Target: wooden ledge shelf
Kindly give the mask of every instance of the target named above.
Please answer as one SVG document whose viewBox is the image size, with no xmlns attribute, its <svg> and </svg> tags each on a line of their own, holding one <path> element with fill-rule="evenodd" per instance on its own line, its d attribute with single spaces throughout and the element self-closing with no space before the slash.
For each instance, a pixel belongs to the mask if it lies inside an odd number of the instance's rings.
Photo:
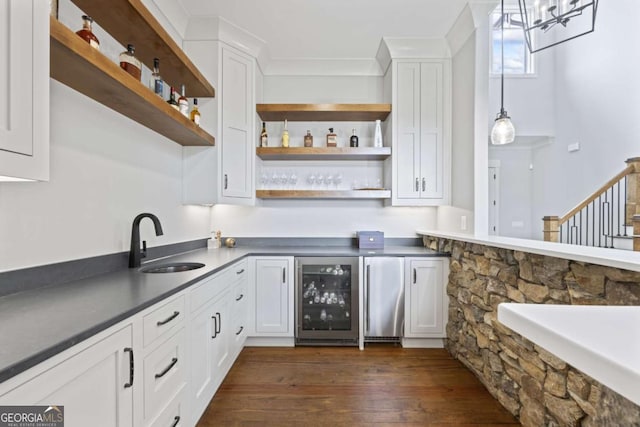
<svg viewBox="0 0 640 427">
<path fill-rule="evenodd" d="M 391 196 L 391 191 L 382 189 L 372 189 L 370 190 L 283 190 L 256 190 L 256 197 L 263 199 L 389 199 Z"/>
<path fill-rule="evenodd" d="M 95 20 L 96 24 L 103 28 L 120 43 L 124 46 L 132 43 L 136 48 L 136 57 L 152 70 L 154 57 L 160 58 L 160 68 L 163 79 L 177 89 L 184 83 L 187 97 L 215 97 L 215 91 L 213 87 L 192 62 L 179 46 L 143 4 L 141 0 L 72 0 L 76 5 Z"/>
<path fill-rule="evenodd" d="M 256 104 L 256 110 L 260 117 L 264 121 L 283 121 L 286 119 L 289 121 L 366 121 L 385 120 L 391 111 L 391 104 Z"/>
<path fill-rule="evenodd" d="M 391 147 L 356 147 L 291 147 L 287 148 L 279 147 L 257 147 L 256 152 L 257 156 L 264 160 L 377 160 L 383 160 L 387 158 L 391 155 Z"/>
<path fill-rule="evenodd" d="M 51 77 L 108 107 L 151 129 L 183 146 L 215 146 L 214 137 L 193 123 L 125 71 L 54 18 L 50 18 L 50 71 Z"/>
</svg>

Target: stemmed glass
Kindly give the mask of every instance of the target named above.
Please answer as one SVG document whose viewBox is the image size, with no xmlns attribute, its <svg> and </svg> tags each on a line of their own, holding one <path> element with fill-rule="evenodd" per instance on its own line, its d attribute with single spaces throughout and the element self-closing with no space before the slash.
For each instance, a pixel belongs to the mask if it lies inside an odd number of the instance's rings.
<svg viewBox="0 0 640 427">
<path fill-rule="evenodd" d="M 328 190 L 331 185 L 333 180 L 333 176 L 331 174 L 327 174 L 327 176 L 325 178 L 325 183 L 327 187 Z"/>
<path fill-rule="evenodd" d="M 343 179 L 343 177 L 341 173 L 338 173 L 334 176 L 333 181 L 336 187 L 336 191 L 339 187 L 339 186 Z"/>
<path fill-rule="evenodd" d="M 266 189 L 267 185 L 267 184 L 269 181 L 269 177 L 267 172 L 265 171 L 263 171 L 260 177 L 260 181 L 262 189 Z"/>
<path fill-rule="evenodd" d="M 289 182 L 291 185 L 292 189 L 294 189 L 297 183 L 298 178 L 295 172 L 294 170 L 289 177 Z"/>
<path fill-rule="evenodd" d="M 307 176 L 307 181 L 310 186 L 310 189 L 313 189 L 313 186 L 315 182 L 316 177 L 315 176 L 313 172 Z"/>
</svg>

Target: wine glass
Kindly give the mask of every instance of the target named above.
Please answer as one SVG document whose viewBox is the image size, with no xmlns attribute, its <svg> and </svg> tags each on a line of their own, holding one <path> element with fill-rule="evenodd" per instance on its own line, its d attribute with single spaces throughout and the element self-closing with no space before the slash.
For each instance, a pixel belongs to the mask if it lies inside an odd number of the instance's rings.
<svg viewBox="0 0 640 427">
<path fill-rule="evenodd" d="M 336 191 L 337 190 L 339 186 L 343 179 L 343 177 L 341 173 L 338 173 L 334 176 L 333 181 L 336 187 Z"/>
<path fill-rule="evenodd" d="M 327 187 L 328 190 L 331 185 L 333 180 L 333 178 L 331 174 L 327 174 L 327 176 L 325 178 L 325 183 Z"/>
<path fill-rule="evenodd" d="M 289 183 L 290 183 L 292 188 L 296 188 L 295 187 L 297 183 L 298 178 L 295 172 L 296 171 L 292 172 L 290 176 L 289 177 Z"/>
<path fill-rule="evenodd" d="M 313 189 L 313 186 L 316 178 L 313 172 L 307 176 L 307 181 L 310 186 L 311 189 Z"/>
<path fill-rule="evenodd" d="M 272 188 L 276 189 L 277 187 L 278 189 L 279 180 L 279 176 L 277 172 L 275 171 L 274 171 L 271 176 L 271 180 L 270 181 Z"/>
<path fill-rule="evenodd" d="M 318 186 L 321 187 L 324 181 L 324 177 L 322 173 L 318 173 L 318 175 L 316 175 L 316 179 L 315 181 Z"/>
<path fill-rule="evenodd" d="M 288 182 L 288 175 L 283 171 L 281 174 L 280 178 L 280 182 L 283 189 L 286 189 L 286 186 Z"/>
<path fill-rule="evenodd" d="M 262 189 L 265 189 L 269 180 L 269 177 L 266 171 L 263 171 L 260 177 L 260 181 Z"/>
</svg>

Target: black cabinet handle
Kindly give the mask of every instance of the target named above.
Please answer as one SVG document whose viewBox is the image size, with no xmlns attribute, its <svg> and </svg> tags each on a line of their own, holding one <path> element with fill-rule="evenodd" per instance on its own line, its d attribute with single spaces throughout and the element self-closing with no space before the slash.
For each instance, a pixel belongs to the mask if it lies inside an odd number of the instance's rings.
<svg viewBox="0 0 640 427">
<path fill-rule="evenodd" d="M 419 178 L 416 177 L 415 182 L 415 190 L 416 192 L 419 191 Z"/>
<path fill-rule="evenodd" d="M 238 275 L 242 274 L 245 270 L 246 269 L 242 269 L 236 272 L 237 276 Z"/>
<path fill-rule="evenodd" d="M 226 174 L 224 174 L 224 188 L 225 190 L 228 189 L 228 175 Z"/>
<path fill-rule="evenodd" d="M 287 268 L 283 267 L 282 272 L 283 273 L 282 278 L 282 283 L 286 283 L 286 269 Z"/>
<path fill-rule="evenodd" d="M 242 325 L 239 330 L 236 334 L 236 335 L 240 335 L 242 332 L 244 328 L 243 327 Z"/>
<path fill-rule="evenodd" d="M 178 424 L 180 420 L 180 416 L 176 416 L 175 418 L 174 416 L 174 421 L 171 427 L 176 427 Z"/>
<path fill-rule="evenodd" d="M 162 326 L 168 323 L 174 319 L 179 316 L 180 312 L 178 311 L 174 311 L 174 312 L 171 316 L 164 320 L 160 321 L 157 322 L 157 326 Z"/>
<path fill-rule="evenodd" d="M 240 294 L 240 296 L 236 298 L 236 301 L 240 301 L 244 296 L 243 294 Z"/>
<path fill-rule="evenodd" d="M 178 362 L 178 358 L 173 357 L 170 363 L 162 372 L 155 374 L 155 379 L 160 378 L 167 374 L 177 363 Z"/>
<path fill-rule="evenodd" d="M 413 282 L 414 284 L 417 283 L 417 271 L 415 267 L 413 270 Z"/>
<path fill-rule="evenodd" d="M 423 192 L 426 191 L 426 182 L 425 178 L 422 178 L 422 190 Z"/>
<path fill-rule="evenodd" d="M 217 317 L 216 328 L 217 326 L 216 335 L 221 333 L 221 315 L 218 311 L 216 314 Z"/>
<path fill-rule="evenodd" d="M 129 388 L 133 386 L 134 378 L 134 356 L 133 349 L 129 347 L 125 348 L 124 347 L 124 352 L 130 353 L 129 354 L 129 382 L 124 384 L 124 388 Z"/>
<path fill-rule="evenodd" d="M 212 339 L 215 339 L 217 337 L 218 331 L 217 322 L 217 318 L 216 316 L 212 316 L 212 318 L 214 322 L 214 330 L 213 328 L 214 336 L 213 334 Z"/>
</svg>

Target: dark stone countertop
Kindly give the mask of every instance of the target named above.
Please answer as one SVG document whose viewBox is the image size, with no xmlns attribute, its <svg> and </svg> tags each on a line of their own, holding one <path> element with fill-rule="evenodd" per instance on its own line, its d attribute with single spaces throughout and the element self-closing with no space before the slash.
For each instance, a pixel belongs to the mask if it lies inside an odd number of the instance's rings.
<svg viewBox="0 0 640 427">
<path fill-rule="evenodd" d="M 423 257 L 446 256 L 423 247 L 397 246 L 376 250 L 362 250 L 350 247 L 245 247 L 213 249 L 201 249 L 150 262 L 146 265 L 170 262 L 202 262 L 206 267 L 186 272 L 162 274 L 147 274 L 135 269 L 128 269 L 54 286 L 8 295 L 0 298 L 0 383 L 164 299 L 186 288 L 248 256 L 412 256 Z"/>
</svg>

